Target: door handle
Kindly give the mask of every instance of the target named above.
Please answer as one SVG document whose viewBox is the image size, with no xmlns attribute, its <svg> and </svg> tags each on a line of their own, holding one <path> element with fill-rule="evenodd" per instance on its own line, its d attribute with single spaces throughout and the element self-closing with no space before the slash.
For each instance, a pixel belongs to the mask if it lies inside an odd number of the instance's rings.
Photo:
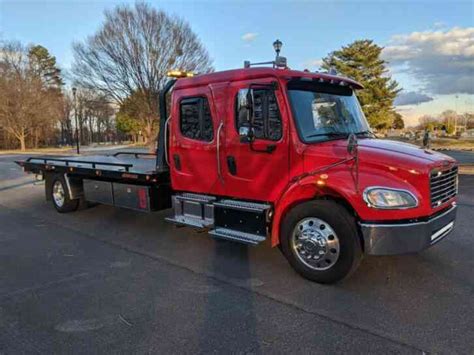
<svg viewBox="0 0 474 355">
<path fill-rule="evenodd" d="M 234 156 L 227 156 L 227 161 L 228 169 L 230 173 L 230 174 L 235 175 L 237 174 L 237 168 L 235 158 Z"/>
<path fill-rule="evenodd" d="M 173 157 L 175 168 L 180 171 L 181 171 L 181 165 L 180 156 L 178 154 L 174 154 Z"/>
<path fill-rule="evenodd" d="M 222 181 L 223 181 L 221 169 L 220 156 L 220 135 L 223 125 L 223 123 L 222 120 L 218 127 L 217 131 L 216 148 L 217 162 L 217 166 L 218 178 Z"/>
<path fill-rule="evenodd" d="M 276 149 L 276 144 L 269 144 L 262 149 L 256 148 L 254 146 L 252 141 L 250 144 L 250 149 L 254 152 L 262 153 L 266 153 L 270 154 L 274 152 Z"/>
</svg>

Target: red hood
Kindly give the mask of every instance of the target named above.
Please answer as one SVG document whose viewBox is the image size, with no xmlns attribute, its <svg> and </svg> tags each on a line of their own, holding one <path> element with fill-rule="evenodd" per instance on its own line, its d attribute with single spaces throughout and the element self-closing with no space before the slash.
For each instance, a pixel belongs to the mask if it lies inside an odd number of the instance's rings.
<svg viewBox="0 0 474 355">
<path fill-rule="evenodd" d="M 397 141 L 374 139 L 362 139 L 358 141 L 359 150 L 368 154 L 375 153 L 375 154 L 380 153 L 387 156 L 389 160 L 394 152 L 396 154 L 401 158 L 412 160 L 412 159 L 424 161 L 431 166 L 438 165 L 448 162 L 449 163 L 455 163 L 456 160 L 446 155 L 431 150 L 423 149 L 415 145 Z"/>
<path fill-rule="evenodd" d="M 448 166 L 456 163 L 456 160 L 446 155 L 431 150 L 427 150 L 411 144 L 395 141 L 376 139 L 358 139 L 358 149 L 360 162 L 369 166 L 375 166 L 388 168 L 392 171 L 396 168 L 409 171 L 415 169 L 422 171 L 426 173 L 435 167 Z M 339 140 L 335 141 L 330 141 L 315 145 L 306 146 L 304 153 L 305 158 L 305 170 L 308 171 L 318 166 L 333 163 L 342 157 L 348 156 L 347 149 L 347 140 Z"/>
<path fill-rule="evenodd" d="M 387 140 L 377 139 L 361 139 L 358 143 L 360 148 L 370 150 L 379 150 L 401 154 L 407 155 L 418 158 L 428 160 L 426 161 L 435 162 L 444 161 L 455 162 L 455 160 L 449 156 L 430 150 L 424 149 L 412 144 L 401 142 Z"/>
</svg>

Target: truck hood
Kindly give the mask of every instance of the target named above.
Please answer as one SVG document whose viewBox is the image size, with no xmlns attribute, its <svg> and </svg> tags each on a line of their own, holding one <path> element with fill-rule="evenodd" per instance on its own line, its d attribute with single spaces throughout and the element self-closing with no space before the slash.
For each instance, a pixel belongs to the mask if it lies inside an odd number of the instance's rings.
<svg viewBox="0 0 474 355">
<path fill-rule="evenodd" d="M 427 173 L 432 169 L 436 167 L 445 167 L 452 166 L 457 161 L 446 155 L 431 150 L 423 149 L 414 145 L 396 141 L 377 139 L 358 139 L 358 153 L 361 169 L 379 169 L 393 171 L 412 171 L 414 170 Z M 341 157 L 347 157 L 347 140 L 339 140 L 335 141 L 329 141 L 319 145 L 307 146 L 304 152 L 304 167 L 305 171 L 311 171 L 325 164 L 331 164 L 341 159 Z"/>
<path fill-rule="evenodd" d="M 415 145 L 407 143 L 396 141 L 376 139 L 361 139 L 358 143 L 360 151 L 365 151 L 368 155 L 372 152 L 378 155 L 393 155 L 393 153 L 403 156 L 408 159 L 413 158 L 426 161 L 428 163 L 439 163 L 446 162 L 455 163 L 454 159 L 446 155 L 430 150 L 421 148 Z"/>
</svg>

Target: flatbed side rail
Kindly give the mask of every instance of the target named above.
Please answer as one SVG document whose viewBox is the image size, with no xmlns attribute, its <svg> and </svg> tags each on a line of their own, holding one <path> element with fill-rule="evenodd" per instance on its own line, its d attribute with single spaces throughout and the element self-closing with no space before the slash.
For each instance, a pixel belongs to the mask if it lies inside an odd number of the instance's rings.
<svg viewBox="0 0 474 355">
<path fill-rule="evenodd" d="M 129 182 L 134 184 L 145 185 L 168 184 L 170 183 L 169 173 L 163 173 L 138 171 L 134 171 L 130 169 L 134 164 L 118 163 L 112 163 L 96 161 L 80 160 L 39 157 L 32 157 L 25 160 L 19 161 L 14 161 L 26 172 L 37 174 L 42 174 L 46 172 L 67 173 L 90 179 L 96 179 L 115 182 Z M 106 166 L 116 166 L 123 167 L 123 169 L 107 169 Z"/>
<path fill-rule="evenodd" d="M 48 162 L 61 162 L 65 163 L 65 166 L 69 167 L 71 163 L 76 164 L 90 164 L 94 170 L 97 165 L 102 166 L 114 166 L 123 167 L 128 172 L 131 167 L 133 167 L 133 164 L 122 163 L 102 162 L 83 160 L 70 159 L 58 158 L 49 158 L 33 157 L 29 157 L 25 162 L 29 163 L 33 163 L 33 161 L 38 160 L 43 162 L 43 164 L 48 164 Z"/>
<path fill-rule="evenodd" d="M 112 155 L 115 157 L 122 155 L 132 155 L 136 158 L 138 159 L 140 155 L 141 156 L 154 156 L 158 155 L 156 153 L 142 152 L 118 152 Z"/>
</svg>

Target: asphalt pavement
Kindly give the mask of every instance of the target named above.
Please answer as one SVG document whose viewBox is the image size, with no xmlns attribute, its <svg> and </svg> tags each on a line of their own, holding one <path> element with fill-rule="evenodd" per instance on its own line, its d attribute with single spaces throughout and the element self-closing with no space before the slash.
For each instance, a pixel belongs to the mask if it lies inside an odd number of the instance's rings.
<svg viewBox="0 0 474 355">
<path fill-rule="evenodd" d="M 0 354 L 33 353 L 229 353 L 419 353 L 423 352 L 473 354 L 474 347 L 474 176 L 461 176 L 458 218 L 454 232 L 439 244 L 417 255 L 386 257 L 366 257 L 357 271 L 351 278 L 337 285 L 325 286 L 309 282 L 295 274 L 277 248 L 272 249 L 268 244 L 250 247 L 213 239 L 204 233 L 197 233 L 187 228 L 178 228 L 162 221 L 169 211 L 148 214 L 98 205 L 60 216 L 44 198 L 44 186 L 23 173 L 13 162 L 18 156 L 0 156 Z"/>
<path fill-rule="evenodd" d="M 438 151 L 442 153 L 450 156 L 457 160 L 460 164 L 465 165 L 474 165 L 474 151 L 453 150 L 445 150 L 441 151 Z"/>
</svg>

